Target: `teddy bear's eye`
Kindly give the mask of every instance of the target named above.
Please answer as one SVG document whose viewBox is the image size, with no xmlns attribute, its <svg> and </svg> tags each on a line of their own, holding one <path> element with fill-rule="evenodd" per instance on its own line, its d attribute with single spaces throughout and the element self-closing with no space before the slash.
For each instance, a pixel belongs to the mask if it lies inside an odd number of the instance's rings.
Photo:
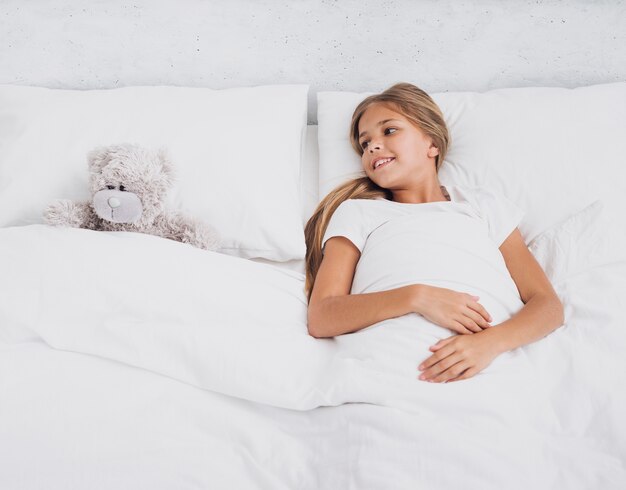
<svg viewBox="0 0 626 490">
<path fill-rule="evenodd" d="M 125 186 L 121 185 L 120 186 L 119 190 L 121 191 L 125 191 L 126 190 Z"/>
<path fill-rule="evenodd" d="M 115 188 L 115 187 L 111 185 L 107 185 L 107 187 L 106 185 L 107 189 L 111 190 Z"/>
</svg>

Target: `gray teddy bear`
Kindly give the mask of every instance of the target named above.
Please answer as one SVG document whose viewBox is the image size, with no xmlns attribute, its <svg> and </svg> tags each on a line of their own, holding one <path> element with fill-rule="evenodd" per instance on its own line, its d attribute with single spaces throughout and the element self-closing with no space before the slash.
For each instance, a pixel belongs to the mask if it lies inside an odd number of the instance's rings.
<svg viewBox="0 0 626 490">
<path fill-rule="evenodd" d="M 164 210 L 164 203 L 167 192 L 173 183 L 173 167 L 165 150 L 161 149 L 155 151 L 131 144 L 121 144 L 105 147 L 99 147 L 89 153 L 88 161 L 92 202 L 76 202 L 69 200 L 59 200 L 49 206 L 44 213 L 45 223 L 56 226 L 65 226 L 106 231 L 124 231 L 137 232 L 155 235 L 192 245 L 205 250 L 217 250 L 219 246 L 219 239 L 215 230 L 210 226 L 178 213 Z"/>
</svg>

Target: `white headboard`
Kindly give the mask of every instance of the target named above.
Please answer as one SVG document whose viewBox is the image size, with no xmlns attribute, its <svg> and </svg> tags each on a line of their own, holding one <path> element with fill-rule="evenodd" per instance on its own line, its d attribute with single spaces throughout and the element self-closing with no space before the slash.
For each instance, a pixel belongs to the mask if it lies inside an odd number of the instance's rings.
<svg viewBox="0 0 626 490">
<path fill-rule="evenodd" d="M 309 123 L 316 123 L 315 94 L 320 90 L 379 91 L 396 82 L 410 81 L 430 92 L 461 91 L 484 91 L 496 88 L 531 86 L 556 86 L 569 87 L 626 80 L 626 3 L 620 0 L 592 2 L 582 0 L 558 1 L 442 0 L 394 0 L 386 2 L 375 0 L 133 0 L 97 0 L 88 2 L 76 0 L 3 0 L 0 4 L 0 83 L 39 85 L 54 88 L 108 88 L 135 85 L 178 85 L 220 88 L 280 83 L 310 83 Z"/>
</svg>

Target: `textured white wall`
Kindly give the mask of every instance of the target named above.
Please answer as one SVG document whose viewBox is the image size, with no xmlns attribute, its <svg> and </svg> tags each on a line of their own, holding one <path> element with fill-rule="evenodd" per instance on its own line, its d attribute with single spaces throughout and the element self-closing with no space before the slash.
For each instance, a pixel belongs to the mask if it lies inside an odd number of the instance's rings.
<svg viewBox="0 0 626 490">
<path fill-rule="evenodd" d="M 323 90 L 378 91 L 398 81 L 410 81 L 431 92 L 465 90 L 481 91 L 502 87 L 539 86 L 575 86 L 626 80 L 626 1 L 506 1 L 492 0 L 458 1 L 365 0 L 323 1 L 238 0 L 220 1 L 186 0 L 87 1 L 65 0 L 1 0 L 0 5 L 0 83 L 39 85 L 58 88 L 105 88 L 132 85 L 170 84 L 219 88 L 276 83 L 307 83 L 311 84 L 310 119 L 315 122 L 315 91 Z"/>
</svg>

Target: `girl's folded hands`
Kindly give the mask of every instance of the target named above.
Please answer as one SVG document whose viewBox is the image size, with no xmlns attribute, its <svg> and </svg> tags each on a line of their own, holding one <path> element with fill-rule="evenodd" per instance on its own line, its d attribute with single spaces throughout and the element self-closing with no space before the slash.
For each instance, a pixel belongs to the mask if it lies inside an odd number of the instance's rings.
<svg viewBox="0 0 626 490">
<path fill-rule="evenodd" d="M 418 379 L 431 382 L 442 382 L 455 381 L 470 378 L 485 368 L 502 352 L 490 330 L 486 330 L 472 335 L 457 335 L 441 340 L 429 348 L 434 353 L 420 364 L 417 369 L 422 372 Z"/>
<path fill-rule="evenodd" d="M 492 317 L 478 301 L 479 297 L 466 293 L 444 288 L 423 284 L 415 284 L 414 307 L 415 312 L 422 315 L 431 322 L 460 334 L 468 334 L 477 333 L 491 327 Z"/>
</svg>

